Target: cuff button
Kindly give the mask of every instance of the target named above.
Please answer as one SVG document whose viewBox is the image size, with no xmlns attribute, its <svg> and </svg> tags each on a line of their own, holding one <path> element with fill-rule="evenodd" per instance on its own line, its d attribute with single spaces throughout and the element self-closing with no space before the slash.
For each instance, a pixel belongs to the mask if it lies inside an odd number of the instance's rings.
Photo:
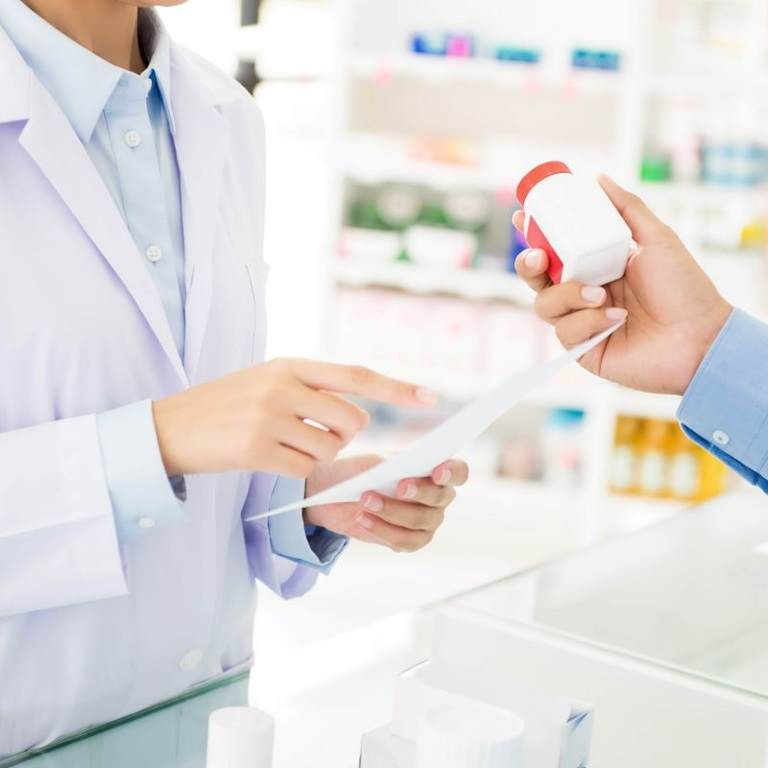
<svg viewBox="0 0 768 768">
<path fill-rule="evenodd" d="M 718 430 L 713 433 L 712 437 L 714 442 L 718 445 L 723 447 L 728 445 L 731 441 L 730 435 L 720 430 Z"/>
</svg>

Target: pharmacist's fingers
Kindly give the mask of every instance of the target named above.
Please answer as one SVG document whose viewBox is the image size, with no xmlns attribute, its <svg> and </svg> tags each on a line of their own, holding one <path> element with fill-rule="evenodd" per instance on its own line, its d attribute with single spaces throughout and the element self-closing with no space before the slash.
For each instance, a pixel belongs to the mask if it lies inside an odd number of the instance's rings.
<svg viewBox="0 0 768 768">
<path fill-rule="evenodd" d="M 607 309 L 588 309 L 575 312 L 563 318 L 555 324 L 556 336 L 567 350 L 585 342 L 594 336 L 608 329 L 627 317 L 627 310 L 615 307 Z"/>
<path fill-rule="evenodd" d="M 469 466 L 465 461 L 458 459 L 454 459 L 443 463 L 433 470 L 430 477 L 435 484 L 439 486 L 446 486 L 459 487 L 464 485 L 469 480 Z"/>
<path fill-rule="evenodd" d="M 515 263 L 515 272 L 537 293 L 543 290 L 552 284 L 547 272 L 549 264 L 547 255 L 543 250 L 537 249 L 529 249 L 520 253 L 517 257 Z"/>
<path fill-rule="evenodd" d="M 356 521 L 351 533 L 356 538 L 377 543 L 396 552 L 415 552 L 427 546 L 434 538 L 435 530 L 414 530 L 395 525 L 374 515 L 363 513 Z"/>
<path fill-rule="evenodd" d="M 630 228 L 637 243 L 641 245 L 651 245 L 667 241 L 672 233 L 668 226 L 657 217 L 646 205 L 643 200 L 620 186 L 608 176 L 603 175 L 598 178 L 600 184 Z"/>
<path fill-rule="evenodd" d="M 559 285 L 553 286 L 543 291 L 537 296 L 534 307 L 537 314 L 545 321 L 554 324 L 561 318 L 579 310 L 601 307 L 605 302 L 608 294 L 603 287 L 587 286 L 577 283 L 570 282 Z"/>
<path fill-rule="evenodd" d="M 513 224 L 518 231 L 524 236 L 525 234 L 525 213 L 521 210 L 517 210 L 513 215 Z"/>
</svg>

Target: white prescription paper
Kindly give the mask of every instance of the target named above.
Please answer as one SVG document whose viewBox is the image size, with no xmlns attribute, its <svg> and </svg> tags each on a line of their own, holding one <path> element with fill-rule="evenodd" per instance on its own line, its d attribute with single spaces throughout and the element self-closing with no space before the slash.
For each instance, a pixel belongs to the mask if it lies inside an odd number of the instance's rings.
<svg viewBox="0 0 768 768">
<path fill-rule="evenodd" d="M 415 441 L 407 450 L 352 478 L 311 497 L 246 519 L 251 522 L 302 509 L 327 504 L 358 501 L 365 492 L 375 491 L 392 496 L 401 479 L 429 476 L 433 469 L 459 453 L 487 430 L 496 421 L 531 393 L 541 387 L 558 372 L 596 347 L 623 325 L 623 321 L 561 356 L 513 376 L 496 388 L 467 405 L 436 428 Z"/>
</svg>

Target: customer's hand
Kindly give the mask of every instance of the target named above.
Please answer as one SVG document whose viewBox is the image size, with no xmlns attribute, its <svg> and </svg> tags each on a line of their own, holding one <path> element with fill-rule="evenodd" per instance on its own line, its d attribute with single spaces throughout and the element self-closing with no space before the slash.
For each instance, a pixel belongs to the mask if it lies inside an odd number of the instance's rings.
<svg viewBox="0 0 768 768">
<path fill-rule="evenodd" d="M 367 369 L 301 360 L 284 359 L 266 363 L 188 390 L 154 404 L 155 425 L 164 465 L 169 475 L 198 474 L 235 470 L 268 472 L 298 478 L 308 477 L 319 464 L 331 461 L 369 421 L 368 413 L 335 393 L 354 394 L 395 405 L 425 408 L 435 404 L 435 396 L 427 390 L 383 376 Z M 324 429 L 307 424 L 305 420 L 321 425 Z"/>
<path fill-rule="evenodd" d="M 416 551 L 428 545 L 443 522 L 446 509 L 456 497 L 455 488 L 467 482 L 469 471 L 464 461 L 455 460 L 446 462 L 435 469 L 428 478 L 403 479 L 399 484 L 394 499 L 374 492 L 365 493 L 360 502 L 333 504 L 311 508 L 304 513 L 306 522 L 352 538 L 385 546 L 395 551 Z M 307 496 L 311 496 L 348 479 L 378 464 L 381 459 L 376 456 L 361 456 L 342 459 L 332 463 L 319 466 L 307 481 Z"/>
<path fill-rule="evenodd" d="M 516 270 L 538 294 L 535 307 L 537 314 L 554 326 L 561 342 L 569 348 L 577 345 L 627 317 L 626 324 L 601 345 L 583 357 L 580 362 L 589 371 L 609 380 L 640 390 L 680 395 L 684 393 L 702 360 L 733 309 L 722 297 L 674 232 L 654 215 L 639 198 L 623 189 L 607 177 L 600 177 L 601 184 L 631 229 L 638 248 L 623 278 L 603 288 L 589 287 L 574 283 L 553 286 L 546 274 L 548 263 L 546 252 L 535 250 L 524 251 L 517 259 Z M 522 230 L 523 218 L 520 212 L 515 216 L 515 225 Z"/>
</svg>

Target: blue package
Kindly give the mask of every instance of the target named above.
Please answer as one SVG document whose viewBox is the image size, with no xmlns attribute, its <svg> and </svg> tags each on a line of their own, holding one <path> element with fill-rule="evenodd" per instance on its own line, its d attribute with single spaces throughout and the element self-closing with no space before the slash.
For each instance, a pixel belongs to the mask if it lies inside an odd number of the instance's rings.
<svg viewBox="0 0 768 768">
<path fill-rule="evenodd" d="M 538 64 L 541 60 L 541 51 L 534 49 L 524 48 L 509 46 L 500 46 L 496 49 L 495 58 L 500 61 L 528 64 Z"/>
<path fill-rule="evenodd" d="M 512 227 L 511 238 L 507 258 L 507 271 L 511 273 L 516 273 L 515 264 L 516 259 L 519 254 L 528 248 L 528 245 L 523 236 L 513 225 Z"/>
<path fill-rule="evenodd" d="M 445 56 L 447 53 L 447 35 L 443 34 L 427 33 L 414 33 L 411 37 L 411 52 L 420 55 Z"/>
<path fill-rule="evenodd" d="M 573 49 L 571 59 L 573 67 L 579 69 L 588 69 L 610 71 L 616 71 L 620 69 L 621 65 L 621 54 L 615 51 L 611 51 L 582 48 Z"/>
<path fill-rule="evenodd" d="M 768 178 L 768 149 L 760 144 L 749 142 L 724 142 L 704 145 L 701 152 L 702 164 L 702 181 L 707 184 L 743 187 L 752 187 L 765 183 Z"/>
</svg>

